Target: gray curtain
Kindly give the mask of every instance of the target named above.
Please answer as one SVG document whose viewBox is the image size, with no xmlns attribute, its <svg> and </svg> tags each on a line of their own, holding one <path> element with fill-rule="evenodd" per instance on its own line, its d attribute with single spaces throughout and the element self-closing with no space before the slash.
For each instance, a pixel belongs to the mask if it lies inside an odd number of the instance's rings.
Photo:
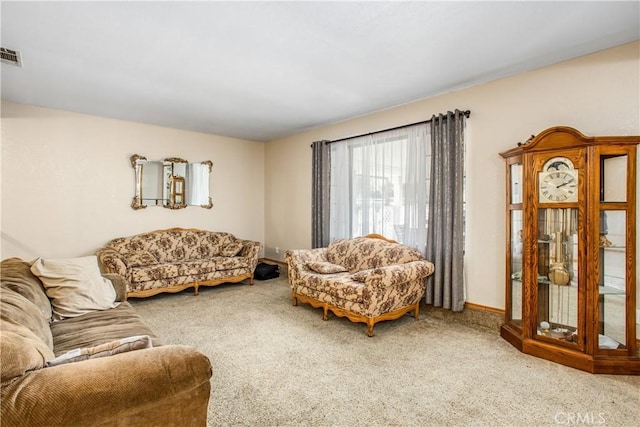
<svg viewBox="0 0 640 427">
<path fill-rule="evenodd" d="M 464 162 L 464 141 L 463 136 L 465 117 L 463 112 L 456 110 L 443 115 L 433 116 L 431 120 L 431 186 L 430 190 L 426 256 L 435 266 L 435 272 L 428 278 L 425 298 L 427 303 L 455 311 L 462 311 L 464 307 L 463 256 L 463 237 L 464 227 L 463 204 Z"/>
<path fill-rule="evenodd" d="M 330 158 L 329 141 L 316 141 L 312 145 L 312 244 L 312 248 L 327 247 L 329 242 L 330 180 Z"/>
</svg>

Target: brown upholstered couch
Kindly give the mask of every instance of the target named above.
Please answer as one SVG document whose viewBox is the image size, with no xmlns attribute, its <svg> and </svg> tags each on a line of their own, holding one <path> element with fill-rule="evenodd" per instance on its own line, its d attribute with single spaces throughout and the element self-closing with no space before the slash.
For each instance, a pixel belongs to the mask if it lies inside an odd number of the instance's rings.
<svg viewBox="0 0 640 427">
<path fill-rule="evenodd" d="M 192 229 L 173 228 L 166 230 L 161 230 L 113 239 L 96 252 L 104 272 L 119 274 L 127 280 L 127 295 L 131 297 L 146 297 L 162 292 L 178 292 L 192 286 L 197 296 L 199 286 L 211 286 L 228 282 L 239 282 L 249 278 L 251 286 L 261 247 L 259 242 L 239 239 L 229 233 Z"/>
<path fill-rule="evenodd" d="M 419 303 L 424 293 L 426 277 L 434 272 L 434 264 L 425 260 L 419 251 L 377 235 L 370 236 L 337 240 L 325 248 L 286 251 L 285 259 L 287 262 L 289 279 L 292 290 L 293 305 L 297 305 L 298 301 L 308 303 L 315 307 L 323 307 L 323 320 L 328 320 L 328 311 L 355 322 L 367 323 L 367 336 L 373 336 L 374 324 L 380 321 L 397 319 L 412 310 L 416 319 L 419 315 Z"/>
<path fill-rule="evenodd" d="M 207 410 L 210 393 L 211 364 L 207 356 L 188 346 L 163 345 L 125 299 L 125 283 L 118 275 L 108 276 L 116 290 L 117 307 L 52 322 L 52 307 L 42 283 L 30 270 L 30 264 L 17 258 L 2 261 L 0 286 L 1 422 L 3 426 L 61 426 L 146 425 L 187 426 L 206 425 Z M 47 366 L 55 356 L 63 355 L 72 349 L 97 346 L 135 335 L 143 335 L 152 347 L 96 358 L 51 366 Z M 95 268 L 99 277 L 96 260 Z"/>
</svg>

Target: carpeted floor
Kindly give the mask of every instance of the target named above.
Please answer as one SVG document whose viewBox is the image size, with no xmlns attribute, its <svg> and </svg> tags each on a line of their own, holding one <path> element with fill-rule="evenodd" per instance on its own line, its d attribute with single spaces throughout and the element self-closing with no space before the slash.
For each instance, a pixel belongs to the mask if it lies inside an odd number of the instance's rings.
<svg viewBox="0 0 640 427">
<path fill-rule="evenodd" d="M 636 426 L 640 417 L 640 377 L 589 374 L 520 353 L 501 338 L 497 332 L 431 316 L 424 309 L 418 322 L 408 315 L 398 320 L 376 324 L 373 338 L 366 337 L 365 326 L 331 315 L 328 322 L 322 321 L 322 310 L 305 305 L 292 306 L 289 287 L 285 277 L 261 282 L 223 285 L 201 289 L 197 298 L 191 291 L 130 300 L 139 313 L 166 344 L 190 344 L 209 356 L 213 365 L 212 389 L 208 422 L 210 426 L 556 426 L 584 425 Z"/>
</svg>

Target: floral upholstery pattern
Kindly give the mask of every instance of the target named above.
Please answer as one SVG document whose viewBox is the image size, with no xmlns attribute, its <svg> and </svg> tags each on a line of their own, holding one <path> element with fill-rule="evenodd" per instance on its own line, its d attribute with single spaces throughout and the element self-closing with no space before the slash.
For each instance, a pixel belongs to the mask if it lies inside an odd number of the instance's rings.
<svg viewBox="0 0 640 427">
<path fill-rule="evenodd" d="M 146 251 L 139 251 L 141 252 L 136 252 L 129 254 L 125 260 L 125 263 L 130 267 L 135 267 L 148 265 L 152 265 L 158 263 L 158 261 L 155 256 L 153 256 L 150 252 Z"/>
<path fill-rule="evenodd" d="M 322 306 L 325 311 L 329 310 L 340 316 L 347 316 L 350 320 L 367 323 L 369 327 L 367 332 L 371 337 L 375 321 L 397 318 L 413 309 L 417 317 L 419 302 L 424 294 L 426 278 L 434 272 L 434 265 L 423 258 L 419 251 L 403 245 L 375 238 L 359 237 L 360 238 L 336 240 L 326 248 L 288 251 L 285 256 L 288 266 L 288 273 L 294 304 L 300 299 L 315 306 Z M 320 273 L 309 267 L 328 263 L 344 267 L 345 272 Z"/>
<path fill-rule="evenodd" d="M 376 238 L 359 237 L 352 239 L 343 239 L 337 240 L 329 244 L 326 257 L 329 262 L 343 266 L 352 273 L 367 269 L 405 263 L 424 259 L 421 253 L 417 250 L 400 244 L 396 244 Z"/>
<path fill-rule="evenodd" d="M 335 273 L 339 273 L 348 271 L 347 269 L 340 265 L 335 264 L 327 262 L 307 262 L 307 267 L 314 271 L 318 273 L 326 274 Z"/>
<path fill-rule="evenodd" d="M 174 228 L 113 239 L 96 252 L 104 272 L 117 273 L 128 281 L 128 296 L 146 296 L 165 291 L 174 292 L 194 285 L 196 294 L 199 284 L 211 285 L 227 282 L 236 282 L 248 278 L 253 285 L 253 273 L 257 264 L 261 245 L 254 241 L 239 239 L 229 233 L 192 229 Z"/>
</svg>

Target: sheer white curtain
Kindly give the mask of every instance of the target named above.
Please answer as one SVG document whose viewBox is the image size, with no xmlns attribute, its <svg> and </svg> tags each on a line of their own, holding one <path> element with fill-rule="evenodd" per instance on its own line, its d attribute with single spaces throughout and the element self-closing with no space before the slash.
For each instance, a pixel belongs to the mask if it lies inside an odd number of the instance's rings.
<svg viewBox="0 0 640 427">
<path fill-rule="evenodd" d="M 330 145 L 331 166 L 330 173 L 330 241 L 340 238 L 356 237 L 372 233 L 377 233 L 417 248 L 424 253 L 426 245 L 426 232 L 429 194 L 430 144 L 430 128 L 426 123 L 363 136 Z"/>
</svg>

